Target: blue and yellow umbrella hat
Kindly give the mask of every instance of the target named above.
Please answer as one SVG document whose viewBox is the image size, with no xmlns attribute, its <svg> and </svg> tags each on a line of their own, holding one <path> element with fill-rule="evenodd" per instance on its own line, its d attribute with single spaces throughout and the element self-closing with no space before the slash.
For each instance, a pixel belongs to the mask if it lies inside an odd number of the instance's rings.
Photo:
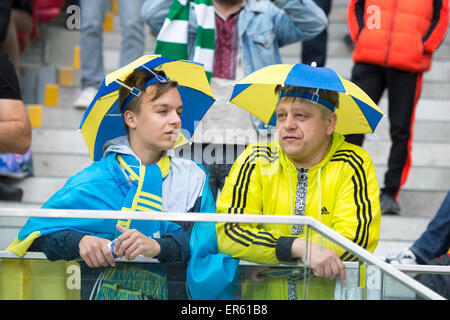
<svg viewBox="0 0 450 320">
<path fill-rule="evenodd" d="M 274 92 L 277 85 L 302 87 L 335 91 L 339 93 L 339 106 L 335 111 L 337 115 L 337 124 L 335 130 L 343 135 L 350 134 L 360 134 L 373 133 L 384 114 L 381 110 L 363 90 L 353 83 L 339 76 L 334 70 L 324 67 L 315 67 L 299 63 L 294 65 L 286 64 L 271 65 L 257 70 L 236 83 L 231 97 L 230 102 L 246 110 L 267 124 L 275 125 L 275 110 L 279 96 Z"/>
<path fill-rule="evenodd" d="M 203 65 L 195 62 L 184 60 L 176 60 L 156 55 L 144 55 L 127 65 L 106 75 L 101 86 L 93 100 L 83 115 L 79 129 L 86 143 L 92 160 L 96 161 L 101 159 L 103 155 L 103 146 L 107 141 L 120 136 L 127 135 L 123 117 L 119 111 L 119 89 L 129 74 L 139 68 L 157 71 L 164 71 L 168 78 L 178 82 L 178 89 L 183 105 L 183 110 L 181 115 L 182 129 L 176 144 L 176 147 L 188 142 L 192 136 L 197 125 L 215 101 L 214 95 L 207 79 Z"/>
</svg>

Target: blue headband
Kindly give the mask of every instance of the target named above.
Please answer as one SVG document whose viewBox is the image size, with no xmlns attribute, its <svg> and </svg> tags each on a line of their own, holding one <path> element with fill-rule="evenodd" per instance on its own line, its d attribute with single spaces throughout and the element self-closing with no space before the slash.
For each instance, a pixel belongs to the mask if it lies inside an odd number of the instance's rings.
<svg viewBox="0 0 450 320">
<path fill-rule="evenodd" d="M 128 105 L 133 98 L 138 97 L 141 93 L 143 91 L 149 86 L 154 84 L 158 82 L 162 83 L 170 81 L 169 80 L 169 79 L 165 77 L 158 75 L 147 80 L 143 87 L 139 89 L 135 87 L 131 88 L 130 93 L 126 100 L 124 101 L 122 109 L 122 113 L 123 115 L 126 110 Z"/>
<path fill-rule="evenodd" d="M 314 94 L 310 93 L 306 93 L 298 91 L 284 92 L 280 92 L 279 96 L 279 100 L 280 99 L 284 97 L 296 97 L 303 98 L 307 99 L 316 104 L 318 103 L 326 107 L 333 112 L 335 111 L 335 108 L 333 104 L 327 100 L 322 98 L 317 94 L 318 90 Z"/>
</svg>

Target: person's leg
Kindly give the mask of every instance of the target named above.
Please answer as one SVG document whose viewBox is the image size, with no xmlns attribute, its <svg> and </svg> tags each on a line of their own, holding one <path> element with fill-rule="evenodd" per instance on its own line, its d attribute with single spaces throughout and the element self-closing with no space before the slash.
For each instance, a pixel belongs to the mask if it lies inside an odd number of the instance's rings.
<svg viewBox="0 0 450 320">
<path fill-rule="evenodd" d="M 74 103 L 74 108 L 86 109 L 94 98 L 104 78 L 103 51 L 103 21 L 108 4 L 108 0 L 98 0 L 94 1 L 86 0 L 80 0 L 81 12 L 80 49 L 81 47 L 81 90 L 80 94 Z"/>
<path fill-rule="evenodd" d="M 80 48 L 81 50 L 81 85 L 82 89 L 89 87 L 94 87 L 98 88 L 103 80 L 104 76 L 103 55 L 103 39 L 102 35 L 103 31 L 103 21 L 107 9 L 108 1 L 106 0 L 80 0 L 81 12 Z"/>
<path fill-rule="evenodd" d="M 418 73 L 412 73 L 396 69 L 388 68 L 388 75 L 389 107 L 388 115 L 390 124 L 390 134 L 392 142 L 388 160 L 388 169 L 385 175 L 384 187 L 381 192 L 391 195 L 396 199 L 399 191 L 406 181 L 411 165 L 411 153 L 413 134 L 413 129 L 416 106 L 419 98 L 422 84 L 422 74 Z"/>
<path fill-rule="evenodd" d="M 385 68 L 379 66 L 363 63 L 356 63 L 353 67 L 352 72 L 351 81 L 357 85 L 377 104 L 380 100 L 386 86 Z M 362 146 L 364 139 L 364 134 L 352 134 L 350 135 L 346 135 L 346 141 L 357 145 Z"/>
<path fill-rule="evenodd" d="M 325 65 L 327 53 L 327 46 L 328 34 L 327 28 L 314 38 L 303 42 L 302 43 L 302 53 L 301 57 L 302 59 L 302 63 L 310 65 L 312 62 L 316 62 L 318 67 L 324 67 Z M 330 12 L 331 8 L 331 0 L 313 0 L 324 12 L 328 16 Z"/>
<path fill-rule="evenodd" d="M 423 263 L 427 262 L 446 253 L 449 249 L 450 245 L 450 190 L 435 215 L 428 225 L 426 229 L 418 239 L 414 243 L 410 249 L 416 256 L 417 258 L 421 259 Z"/>
<path fill-rule="evenodd" d="M 135 0 L 131 1 L 127 0 L 119 0 L 119 7 L 120 21 L 122 33 L 121 51 L 120 62 L 120 66 L 123 66 L 138 58 L 144 54 L 145 40 L 144 27 L 146 26 L 140 17 L 140 12 L 142 5 L 142 0 Z"/>
</svg>

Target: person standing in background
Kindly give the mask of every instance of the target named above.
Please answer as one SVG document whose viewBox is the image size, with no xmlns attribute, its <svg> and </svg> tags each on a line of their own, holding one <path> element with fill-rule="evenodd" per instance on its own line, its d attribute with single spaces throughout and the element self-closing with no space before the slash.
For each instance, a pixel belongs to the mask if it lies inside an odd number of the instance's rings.
<svg viewBox="0 0 450 320">
<path fill-rule="evenodd" d="M 377 105 L 385 89 L 388 89 L 388 115 L 390 126 L 390 135 L 392 142 L 383 187 L 380 194 L 381 210 L 382 214 L 399 214 L 401 210 L 397 198 L 402 186 L 406 183 L 412 163 L 411 155 L 415 112 L 420 95 L 423 79 L 423 73 L 431 69 L 432 55 L 444 38 L 447 30 L 448 20 L 448 0 L 423 1 L 417 0 L 350 0 L 348 7 L 348 24 L 351 37 L 356 44 L 353 54 L 354 63 L 351 80 L 367 93 Z M 362 147 L 364 135 L 348 135 L 346 140 Z"/>
<path fill-rule="evenodd" d="M 74 104 L 75 108 L 81 109 L 85 109 L 89 106 L 102 82 L 105 75 L 103 57 L 102 25 L 109 1 L 107 0 L 98 0 L 94 1 L 86 0 L 80 0 L 81 14 L 80 46 L 81 50 L 81 92 Z M 131 1 L 119 0 L 119 6 L 120 24 L 122 32 L 122 37 L 120 53 L 120 66 L 123 66 L 143 55 L 145 43 L 144 25 L 139 16 L 139 14 L 142 4 L 142 0 L 135 0 Z"/>
</svg>

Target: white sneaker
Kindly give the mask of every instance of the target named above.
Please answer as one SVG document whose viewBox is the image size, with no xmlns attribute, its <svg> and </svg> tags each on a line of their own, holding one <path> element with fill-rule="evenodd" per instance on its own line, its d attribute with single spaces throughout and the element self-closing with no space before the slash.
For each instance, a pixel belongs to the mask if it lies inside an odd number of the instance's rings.
<svg viewBox="0 0 450 320">
<path fill-rule="evenodd" d="M 86 88 L 82 90 L 74 105 L 75 108 L 84 110 L 87 109 L 97 93 L 98 90 L 94 87 L 86 87 Z"/>
<path fill-rule="evenodd" d="M 415 265 L 418 264 L 415 254 L 410 250 L 406 248 L 401 251 L 400 252 L 388 255 L 385 259 L 385 262 L 392 264 L 411 264 Z"/>
</svg>

